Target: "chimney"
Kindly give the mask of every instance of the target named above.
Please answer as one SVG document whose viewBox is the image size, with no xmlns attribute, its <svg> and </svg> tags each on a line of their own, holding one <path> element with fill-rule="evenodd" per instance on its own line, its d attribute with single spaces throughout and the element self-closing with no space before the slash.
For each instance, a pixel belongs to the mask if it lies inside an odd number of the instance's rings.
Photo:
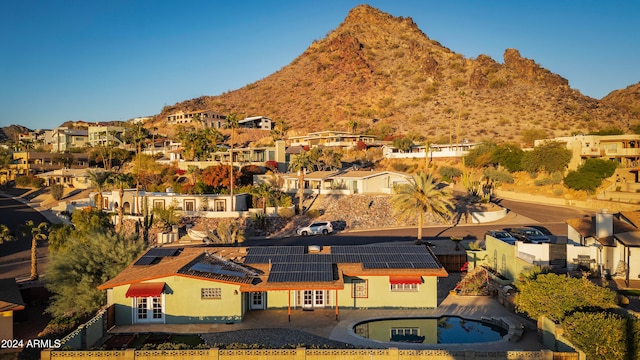
<svg viewBox="0 0 640 360">
<path fill-rule="evenodd" d="M 613 215 L 609 213 L 607 209 L 601 209 L 601 211 L 596 214 L 596 238 L 601 239 L 613 235 Z"/>
</svg>

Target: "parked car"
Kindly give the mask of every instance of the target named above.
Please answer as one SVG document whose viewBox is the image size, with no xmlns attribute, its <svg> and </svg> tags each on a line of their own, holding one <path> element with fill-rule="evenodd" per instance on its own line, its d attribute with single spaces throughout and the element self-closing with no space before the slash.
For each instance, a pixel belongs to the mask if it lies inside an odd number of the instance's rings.
<svg viewBox="0 0 640 360">
<path fill-rule="evenodd" d="M 295 232 L 299 235 L 305 236 L 313 234 L 323 234 L 325 235 L 333 232 L 333 227 L 330 221 L 322 221 L 320 222 L 315 222 L 307 226 L 298 228 Z"/>
<path fill-rule="evenodd" d="M 514 245 L 517 240 L 516 238 L 512 236 L 509 232 L 502 230 L 489 230 L 485 235 L 485 239 L 487 235 L 488 235 L 507 243 L 511 245 Z"/>
<path fill-rule="evenodd" d="M 550 243 L 551 241 L 550 237 L 544 234 L 539 230 L 534 228 L 526 227 L 521 228 L 516 228 L 504 229 L 507 231 L 515 238 L 524 242 L 537 244 L 546 243 Z"/>
</svg>

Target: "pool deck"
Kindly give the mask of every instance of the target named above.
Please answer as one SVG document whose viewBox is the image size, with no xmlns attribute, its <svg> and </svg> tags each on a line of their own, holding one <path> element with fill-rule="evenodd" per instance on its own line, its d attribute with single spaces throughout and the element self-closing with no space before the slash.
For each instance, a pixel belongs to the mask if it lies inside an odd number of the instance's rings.
<svg viewBox="0 0 640 360">
<path fill-rule="evenodd" d="M 166 324 L 120 325 L 110 330 L 111 333 L 162 332 L 199 334 L 248 329 L 271 328 L 284 328 L 300 330 L 334 340 L 352 344 L 356 346 L 374 348 L 427 349 L 493 351 L 523 350 L 528 351 L 536 351 L 548 348 L 539 342 L 535 324 L 518 316 L 504 307 L 494 298 L 482 296 L 460 296 L 453 294 L 446 296 L 437 309 L 416 309 L 408 310 L 386 309 L 361 309 L 355 310 L 339 309 L 339 315 L 336 321 L 335 309 L 317 309 L 313 311 L 291 310 L 291 322 L 286 310 L 266 310 L 248 311 L 242 323 L 232 324 Z M 515 323 L 521 323 L 527 327 L 522 337 L 516 342 L 502 340 L 495 342 L 455 344 L 423 344 L 379 342 L 358 336 L 352 331 L 355 325 L 365 320 L 402 317 L 438 317 L 444 315 L 457 316 L 478 321 L 483 317 L 505 318 Z"/>
</svg>

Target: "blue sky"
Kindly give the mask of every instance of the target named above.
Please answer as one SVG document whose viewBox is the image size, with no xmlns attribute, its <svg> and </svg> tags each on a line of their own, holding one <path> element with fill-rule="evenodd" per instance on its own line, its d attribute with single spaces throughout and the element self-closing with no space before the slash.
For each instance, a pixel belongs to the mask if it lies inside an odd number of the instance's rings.
<svg viewBox="0 0 640 360">
<path fill-rule="evenodd" d="M 88 0 L 21 0 L 4 2 L 0 16 L 0 125 L 21 124 L 33 129 L 52 128 L 68 120 L 103 121 L 122 120 L 159 113 L 163 106 L 204 95 L 218 95 L 264 78 L 290 63 L 314 41 L 322 38 L 341 23 L 352 8 L 364 2 L 348 0 L 299 1 L 282 0 L 242 1 Z M 472 58 L 485 53 L 501 63 L 505 48 L 517 48 L 523 56 L 568 79 L 571 86 L 584 94 L 598 99 L 613 91 L 640 82 L 640 28 L 637 24 L 640 2 L 576 0 L 501 1 L 383 0 L 366 2 L 394 16 L 411 17 L 425 34 L 453 51 Z"/>
</svg>

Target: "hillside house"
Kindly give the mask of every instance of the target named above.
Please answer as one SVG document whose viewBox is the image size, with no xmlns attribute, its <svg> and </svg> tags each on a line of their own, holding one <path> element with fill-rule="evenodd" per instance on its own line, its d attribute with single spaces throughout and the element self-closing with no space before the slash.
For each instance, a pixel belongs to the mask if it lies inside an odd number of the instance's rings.
<svg viewBox="0 0 640 360">
<path fill-rule="evenodd" d="M 252 117 L 248 117 L 244 119 L 238 121 L 239 127 L 246 128 L 262 130 L 266 130 L 268 131 L 274 129 L 275 123 L 270 118 L 263 116 L 256 116 Z"/>
<path fill-rule="evenodd" d="M 455 144 L 430 144 L 428 154 L 430 160 L 449 160 L 460 159 L 468 154 L 469 150 L 478 145 L 477 143 L 467 143 Z M 392 145 L 384 145 L 382 148 L 384 157 L 390 159 L 405 159 L 409 158 L 418 159 L 423 159 L 427 156 L 426 147 L 425 145 L 416 145 L 412 146 L 410 151 L 404 152 L 396 148 Z"/>
<path fill-rule="evenodd" d="M 304 185 L 305 193 L 334 194 L 391 194 L 395 185 L 410 183 L 409 182 L 411 175 L 399 172 L 387 171 L 340 170 L 336 171 L 318 171 L 309 173 L 304 176 Z M 283 187 L 283 191 L 290 192 L 297 192 L 299 187 L 299 178 L 297 174 L 293 173 L 288 173 L 283 176 L 284 183 Z"/>
<path fill-rule="evenodd" d="M 17 152 L 13 153 L 13 160 L 9 167 L 12 175 L 11 179 L 15 178 L 14 175 L 21 175 L 36 174 L 40 173 L 64 168 L 65 166 L 59 155 L 54 153 L 44 152 Z M 88 165 L 89 158 L 87 153 L 70 153 L 69 155 L 73 157 L 73 161 L 70 168 L 75 169 L 85 169 Z"/>
<path fill-rule="evenodd" d="M 220 323 L 241 322 L 248 311 L 260 311 L 274 309 L 287 309 L 289 317 L 293 311 L 303 316 L 302 310 L 318 308 L 332 308 L 339 317 L 339 309 L 396 308 L 437 308 L 437 278 L 449 275 L 428 247 L 420 246 L 334 246 L 330 247 L 270 246 L 264 247 L 202 248 L 198 247 L 182 248 L 174 247 L 152 248 L 116 276 L 98 287 L 107 291 L 108 305 L 115 305 L 115 325 L 154 323 L 178 324 L 193 323 Z"/>
<path fill-rule="evenodd" d="M 383 145 L 372 136 L 355 134 L 339 131 L 321 131 L 319 132 L 314 132 L 301 136 L 293 136 L 288 138 L 288 144 L 293 147 L 297 146 L 310 148 L 317 147 L 334 147 L 346 149 L 355 148 L 360 142 L 364 143 L 367 147 L 374 146 L 379 146 Z"/>
<path fill-rule="evenodd" d="M 36 176 L 44 179 L 44 186 L 51 186 L 55 184 L 60 184 L 67 188 L 84 189 L 88 189 L 91 185 L 87 171 L 86 167 L 85 169 L 58 169 L 36 175 Z"/>
<path fill-rule="evenodd" d="M 560 137 L 552 139 L 535 140 L 535 146 L 539 146 L 550 141 L 557 141 L 565 144 L 567 149 L 572 150 L 572 158 L 569 164 L 569 170 L 576 170 L 585 160 L 591 158 L 611 160 L 618 162 L 622 167 L 629 168 L 635 168 L 640 167 L 640 135 L 636 134 L 625 134 L 623 135 L 580 135 L 569 137 Z"/>
<path fill-rule="evenodd" d="M 223 128 L 226 123 L 226 115 L 221 114 L 211 110 L 199 110 L 197 111 L 180 111 L 167 115 L 166 119 L 168 125 L 178 125 L 191 124 L 195 126 L 199 125 L 194 122 L 194 119 L 198 119 L 202 126 L 209 128 Z"/>
<path fill-rule="evenodd" d="M 104 146 L 119 147 L 125 144 L 124 138 L 126 130 L 124 127 L 118 126 L 108 126 L 98 125 L 96 126 L 89 126 L 87 131 L 88 135 L 88 144 L 93 147 L 98 146 Z"/>
<path fill-rule="evenodd" d="M 585 217 L 567 220 L 568 230 L 568 240 L 576 249 L 573 253 L 569 252 L 568 257 L 575 259 L 574 263 L 580 263 L 604 275 L 608 275 L 626 282 L 628 287 L 633 282 L 637 284 L 640 279 L 640 231 L 630 219 L 637 221 L 640 217 L 638 212 L 621 213 L 616 216 L 604 210 L 591 217 Z"/>
<path fill-rule="evenodd" d="M 88 130 L 74 129 L 70 129 L 66 127 L 58 127 L 52 130 L 51 136 L 52 152 L 64 152 L 70 149 L 75 148 L 80 148 L 84 147 L 88 144 L 89 138 L 88 134 Z"/>
<path fill-rule="evenodd" d="M 125 189 L 122 201 L 123 210 L 125 215 L 138 215 L 143 213 L 145 208 L 149 209 L 158 208 L 166 208 L 173 206 L 185 216 L 222 217 L 238 217 L 242 215 L 242 212 L 248 211 L 250 198 L 249 194 L 234 194 L 233 209 L 231 207 L 231 195 L 225 194 L 179 194 L 173 193 L 170 189 L 166 192 L 152 192 L 140 191 L 138 192 L 134 189 Z M 102 204 L 101 209 L 108 211 L 117 212 L 119 207 L 120 195 L 118 190 L 102 192 Z M 96 206 L 97 193 L 90 193 L 91 206 Z"/>
</svg>

